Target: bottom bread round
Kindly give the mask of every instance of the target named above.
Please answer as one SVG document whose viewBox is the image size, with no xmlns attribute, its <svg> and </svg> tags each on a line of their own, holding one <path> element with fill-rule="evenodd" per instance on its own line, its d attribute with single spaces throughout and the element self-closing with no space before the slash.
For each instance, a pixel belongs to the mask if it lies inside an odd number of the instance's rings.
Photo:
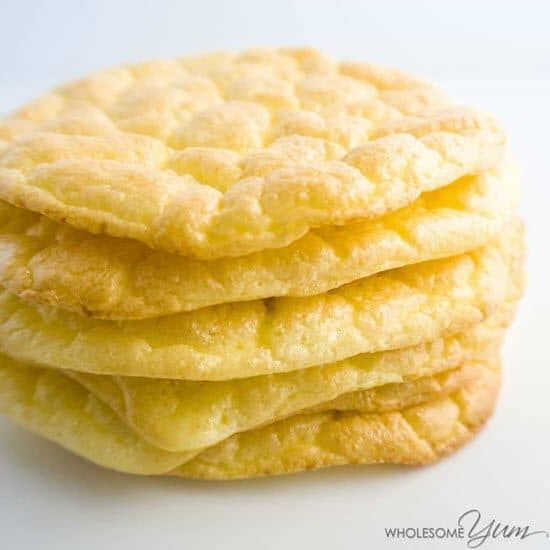
<svg viewBox="0 0 550 550">
<path fill-rule="evenodd" d="M 26 365 L 3 356 L 0 360 L 0 411 L 27 428 L 102 466 L 134 474 L 171 474 L 189 478 L 231 479 L 283 474 L 336 465 L 388 463 L 397 464 L 425 464 L 437 459 L 467 442 L 493 413 L 500 383 L 500 365 L 496 357 L 465 363 L 458 368 L 408 382 L 381 386 L 367 390 L 356 400 L 356 410 L 331 410 L 331 403 L 246 432 L 238 433 L 209 448 L 190 452 L 171 452 L 155 447 L 143 439 L 106 405 L 81 385 L 56 370 Z"/>
</svg>

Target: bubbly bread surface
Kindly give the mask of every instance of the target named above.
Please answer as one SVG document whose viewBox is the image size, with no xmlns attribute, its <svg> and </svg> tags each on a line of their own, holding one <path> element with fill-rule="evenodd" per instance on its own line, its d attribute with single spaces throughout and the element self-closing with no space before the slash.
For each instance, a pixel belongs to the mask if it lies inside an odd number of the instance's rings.
<svg viewBox="0 0 550 550">
<path fill-rule="evenodd" d="M 54 222 L 43 216 L 0 202 L 0 284 L 27 301 L 68 309 L 84 315 L 109 319 L 134 319 L 155 317 L 218 304 L 280 296 L 304 296 L 318 294 L 379 272 L 409 264 L 460 254 L 484 245 L 496 237 L 511 218 L 517 195 L 516 172 L 509 162 L 492 171 L 463 178 L 444 188 L 425 194 L 405 208 L 375 220 L 312 230 L 287 247 L 262 251 L 241 257 L 204 261 L 153 250 L 135 241 L 91 234 Z"/>
<path fill-rule="evenodd" d="M 287 246 L 315 228 L 374 218 L 408 205 L 422 193 L 445 186 L 459 178 L 487 170 L 501 162 L 505 147 L 505 134 L 489 115 L 464 107 L 456 107 L 433 86 L 403 74 L 369 64 L 335 62 L 312 50 L 272 50 L 196 57 L 124 67 L 99 73 L 62 87 L 28 105 L 0 123 L 0 199 L 86 231 L 138 240 L 153 248 L 202 259 L 242 255 L 265 249 Z"/>
<path fill-rule="evenodd" d="M 0 351 L 14 358 L 53 367 L 93 373 L 198 380 L 220 380 L 291 371 L 340 360 L 354 355 L 401 348 L 433 340 L 443 335 L 459 331 L 480 321 L 505 302 L 510 293 L 510 285 L 520 285 L 523 250 L 522 230 L 517 223 L 511 223 L 497 242 L 480 250 L 450 258 L 413 265 L 369 277 L 320 295 L 302 298 L 277 298 L 224 305 L 149 320 L 116 322 L 92 319 L 46 307 L 31 307 L 7 292 L 0 293 Z"/>
<path fill-rule="evenodd" d="M 419 464 L 431 461 L 465 442 L 492 411 L 498 390 L 498 363 L 496 359 L 468 364 L 445 375 L 399 385 L 397 392 L 386 393 L 386 387 L 370 389 L 371 397 L 363 398 L 364 412 L 344 412 L 332 411 L 299 415 L 247 432 L 240 433 L 202 452 L 180 453 L 169 452 L 150 445 L 129 428 L 111 409 L 81 386 L 57 371 L 17 363 L 4 356 L 0 362 L 0 410 L 22 425 L 105 467 L 136 474 L 156 474 L 171 473 L 187 477 L 225 479 L 287 473 L 332 465 L 355 463 L 394 463 Z"/>
<path fill-rule="evenodd" d="M 404 73 L 367 63 L 336 61 L 316 50 L 287 48 L 201 55 L 117 67 L 59 87 L 0 120 L 0 411 L 22 426 L 99 465 L 127 473 L 224 480 L 283 474 L 346 464 L 426 464 L 466 443 L 493 412 L 500 383 L 500 347 L 523 290 L 524 234 L 517 213 L 517 171 L 507 152 L 505 132 L 489 114 L 457 104 L 435 86 Z"/>
<path fill-rule="evenodd" d="M 295 416 L 270 426 L 236 435 L 178 467 L 173 473 L 184 477 L 207 479 L 232 479 L 285 474 L 326 467 L 353 464 L 401 464 L 418 465 L 432 462 L 466 443 L 491 415 L 496 404 L 500 382 L 499 374 L 488 367 L 475 381 L 454 393 L 414 406 L 395 411 L 378 413 L 330 412 Z"/>
<path fill-rule="evenodd" d="M 402 383 L 457 368 L 464 363 L 495 357 L 501 345 L 504 329 L 510 320 L 512 311 L 503 311 L 465 332 L 416 346 L 393 351 L 359 355 L 336 363 L 286 373 L 218 382 L 198 382 L 179 380 L 156 380 L 148 378 L 94 375 L 69 371 L 63 371 L 108 405 L 138 434 L 153 445 L 171 451 L 191 451 L 210 446 L 238 432 L 249 430 L 310 408 L 324 408 L 325 402 L 331 402 L 331 407 L 338 410 L 361 409 L 370 388 L 386 385 L 396 388 Z"/>
</svg>

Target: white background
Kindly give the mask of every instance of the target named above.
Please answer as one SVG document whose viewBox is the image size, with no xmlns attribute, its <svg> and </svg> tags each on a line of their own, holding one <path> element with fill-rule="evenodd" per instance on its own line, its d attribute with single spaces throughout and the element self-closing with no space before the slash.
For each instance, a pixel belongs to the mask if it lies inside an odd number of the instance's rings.
<svg viewBox="0 0 550 550">
<path fill-rule="evenodd" d="M 527 223 L 529 244 L 528 289 L 506 347 L 505 381 L 498 411 L 481 436 L 454 456 L 428 468 L 358 467 L 248 482 L 210 483 L 133 477 L 102 470 L 0 420 L 0 547 L 8 549 L 94 549 L 285 548 L 435 548 L 428 542 L 386 541 L 383 527 L 455 526 L 457 517 L 468 508 L 478 507 L 486 518 L 550 531 L 550 274 L 549 270 L 550 242 L 550 4 L 546 2 L 423 2 L 295 1 L 194 0 L 190 2 L 142 1 L 0 1 L 0 112 L 6 112 L 59 82 L 115 63 L 219 49 L 239 49 L 256 45 L 314 45 L 340 57 L 366 59 L 400 67 L 434 80 L 468 102 L 492 110 L 508 127 L 512 148 L 524 168 L 524 199 L 522 210 Z M 487 542 L 482 548 L 550 548 L 550 540 L 534 537 L 521 542 Z M 465 542 L 446 542 L 440 548 L 465 548 Z"/>
</svg>

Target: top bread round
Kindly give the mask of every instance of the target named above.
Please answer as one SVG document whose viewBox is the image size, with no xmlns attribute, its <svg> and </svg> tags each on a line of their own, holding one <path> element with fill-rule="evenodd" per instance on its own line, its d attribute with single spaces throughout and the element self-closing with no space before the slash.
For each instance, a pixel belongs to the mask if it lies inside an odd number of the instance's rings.
<svg viewBox="0 0 550 550">
<path fill-rule="evenodd" d="M 124 67 L 99 73 L 56 89 L 0 122 L 0 199 L 86 231 L 138 240 L 153 248 L 201 259 L 243 255 L 266 249 L 284 247 L 306 234 L 310 229 L 377 217 L 411 203 L 423 192 L 442 187 L 463 176 L 484 171 L 499 163 L 504 151 L 505 135 L 490 116 L 464 107 L 457 107 L 435 87 L 399 72 L 364 63 L 338 63 L 313 50 L 263 50 L 232 54 L 214 54 Z"/>
</svg>

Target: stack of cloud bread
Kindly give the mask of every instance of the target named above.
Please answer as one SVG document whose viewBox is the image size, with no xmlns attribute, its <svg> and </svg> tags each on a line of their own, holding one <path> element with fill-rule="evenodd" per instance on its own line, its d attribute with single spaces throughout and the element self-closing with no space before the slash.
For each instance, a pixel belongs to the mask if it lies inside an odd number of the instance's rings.
<svg viewBox="0 0 550 550">
<path fill-rule="evenodd" d="M 505 134 L 489 115 L 455 104 L 436 87 L 399 72 L 364 63 L 338 63 L 313 50 L 291 49 L 197 56 L 116 68 L 59 88 L 0 121 L 0 410 L 16 422 L 101 465 L 125 472 L 222 479 L 278 474 L 334 465 L 378 463 L 425 464 L 466 443 L 493 412 L 500 382 L 500 347 L 521 292 L 523 244 L 521 224 L 515 214 L 517 175 L 507 156 Z"/>
</svg>

